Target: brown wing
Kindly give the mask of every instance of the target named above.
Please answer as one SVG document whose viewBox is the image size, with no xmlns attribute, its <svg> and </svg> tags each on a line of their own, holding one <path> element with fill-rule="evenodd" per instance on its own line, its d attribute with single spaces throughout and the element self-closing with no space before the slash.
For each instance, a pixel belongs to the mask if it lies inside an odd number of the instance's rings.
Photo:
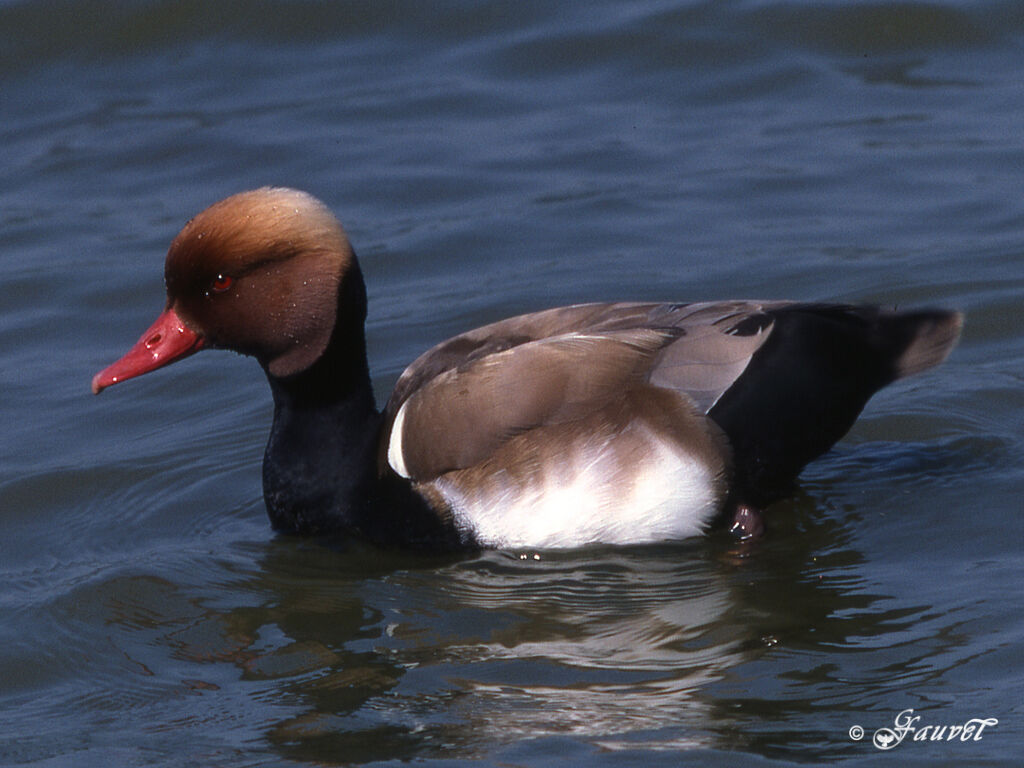
<svg viewBox="0 0 1024 768">
<path fill-rule="evenodd" d="M 636 329 L 598 334 L 571 334 L 525 343 L 440 373 L 415 391 L 405 400 L 393 425 L 395 436 L 389 438 L 389 462 L 400 473 L 422 481 L 447 471 L 469 467 L 487 458 L 510 438 L 536 427 L 572 421 L 603 407 L 636 384 L 643 383 L 657 353 L 674 338 L 672 332 Z"/>
<path fill-rule="evenodd" d="M 457 336 L 421 356 L 403 374 L 388 405 L 382 449 L 395 445 L 402 473 L 422 481 L 449 470 L 471 466 L 484 459 L 514 435 L 542 425 L 572 421 L 602 408 L 637 383 L 646 382 L 687 395 L 703 413 L 731 386 L 769 334 L 772 320 L 763 310 L 771 305 L 749 302 L 720 302 L 705 304 L 591 304 L 560 308 L 513 318 Z M 401 408 L 400 433 L 392 442 L 390 431 Z"/>
<path fill-rule="evenodd" d="M 407 367 L 396 383 L 386 409 L 387 414 L 393 418 L 401 404 L 416 390 L 445 371 L 465 366 L 489 355 L 502 352 L 525 344 L 571 333 L 595 333 L 604 330 L 620 330 L 649 327 L 646 322 L 648 309 L 653 306 L 633 303 L 601 304 L 595 303 L 561 307 L 514 317 L 483 326 L 448 339 L 425 352 Z"/>
<path fill-rule="evenodd" d="M 784 302 L 763 303 L 749 302 L 715 302 L 689 305 L 668 312 L 675 326 L 684 331 L 683 335 L 664 350 L 650 373 L 650 381 L 653 385 L 687 394 L 701 413 L 707 413 L 745 370 L 753 355 L 766 341 L 774 325 L 772 311 L 784 306 Z"/>
<path fill-rule="evenodd" d="M 385 412 L 391 420 L 409 395 L 444 371 L 465 366 L 487 356 L 532 342 L 573 333 L 588 334 L 635 329 L 676 329 L 679 341 L 664 361 L 664 368 L 659 377 L 659 385 L 686 392 L 692 387 L 696 393 L 717 392 L 719 396 L 736 379 L 733 369 L 738 361 L 746 360 L 764 340 L 772 321 L 766 311 L 789 304 L 784 302 L 723 301 L 718 302 L 683 304 L 621 303 L 596 303 L 567 306 L 510 318 L 458 335 L 430 349 L 410 364 L 397 381 Z M 725 366 L 718 374 L 713 369 Z"/>
</svg>

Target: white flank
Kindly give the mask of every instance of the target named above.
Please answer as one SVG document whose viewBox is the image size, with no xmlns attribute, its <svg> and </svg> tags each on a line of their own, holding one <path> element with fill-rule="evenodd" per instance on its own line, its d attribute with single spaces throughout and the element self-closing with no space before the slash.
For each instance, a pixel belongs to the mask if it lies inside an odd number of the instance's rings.
<svg viewBox="0 0 1024 768">
<path fill-rule="evenodd" d="M 407 400 L 400 408 L 393 422 L 389 441 L 387 457 L 390 465 L 394 471 L 402 477 L 409 478 L 410 476 L 405 464 L 402 452 L 402 434 L 404 423 L 406 405 L 408 402 Z"/>
<path fill-rule="evenodd" d="M 639 466 L 623 466 L 623 459 L 616 457 L 607 442 L 598 448 L 581 446 L 570 460 L 544 470 L 542 476 L 525 483 L 503 485 L 502 469 L 492 480 L 502 491 L 499 497 L 484 490 L 466 491 L 450 478 L 441 478 L 434 484 L 451 505 L 457 527 L 470 533 L 481 545 L 502 548 L 566 548 L 592 544 L 632 544 L 684 539 L 702 533 L 717 511 L 720 501 L 720 480 L 711 469 L 679 447 L 652 436 Z"/>
</svg>

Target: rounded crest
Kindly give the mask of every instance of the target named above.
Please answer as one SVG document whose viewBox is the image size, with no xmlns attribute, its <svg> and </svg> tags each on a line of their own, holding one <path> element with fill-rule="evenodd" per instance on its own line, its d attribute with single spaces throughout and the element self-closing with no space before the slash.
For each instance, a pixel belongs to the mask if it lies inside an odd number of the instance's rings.
<svg viewBox="0 0 1024 768">
<path fill-rule="evenodd" d="M 233 195 L 207 208 L 187 223 L 171 244 L 164 266 L 169 303 L 189 328 L 204 337 L 210 346 L 225 347 L 256 357 L 275 377 L 287 376 L 306 369 L 322 355 L 335 329 L 341 284 L 354 283 L 359 323 L 365 318 L 365 293 L 355 256 L 340 222 L 322 202 L 305 192 L 287 188 L 266 187 Z"/>
</svg>

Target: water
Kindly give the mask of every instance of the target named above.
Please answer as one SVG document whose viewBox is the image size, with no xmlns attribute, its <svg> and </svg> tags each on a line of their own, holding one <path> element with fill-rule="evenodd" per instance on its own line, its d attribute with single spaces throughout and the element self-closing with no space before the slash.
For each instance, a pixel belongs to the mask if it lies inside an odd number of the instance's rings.
<svg viewBox="0 0 1024 768">
<path fill-rule="evenodd" d="M 904 764 L 1017 765 L 1024 733 L 1021 470 L 1023 449 L 1024 147 L 1024 15 L 1018 2 L 651 2 L 537 3 L 381 2 L 362 8 L 328 2 L 0 2 L 0 374 L 4 396 L 0 459 L 0 764 L 226 766 L 384 763 L 546 765 L 868 764 L 883 758 L 870 736 L 912 707 L 924 727 L 998 718 L 977 742 L 904 742 L 895 748 Z M 830 299 L 956 306 L 969 316 L 963 341 L 944 367 L 880 393 L 846 441 L 807 470 L 799 495 L 771 509 L 769 536 L 745 551 L 723 537 L 653 547 L 427 558 L 273 536 L 263 513 L 258 467 L 270 417 L 269 395 L 252 360 L 210 352 L 93 398 L 89 377 L 128 347 L 162 307 L 162 253 L 186 218 L 226 194 L 268 183 L 300 186 L 324 198 L 346 223 L 370 285 L 370 360 L 381 401 L 407 362 L 445 336 L 514 313 L 581 300 L 759 298 Z"/>
</svg>

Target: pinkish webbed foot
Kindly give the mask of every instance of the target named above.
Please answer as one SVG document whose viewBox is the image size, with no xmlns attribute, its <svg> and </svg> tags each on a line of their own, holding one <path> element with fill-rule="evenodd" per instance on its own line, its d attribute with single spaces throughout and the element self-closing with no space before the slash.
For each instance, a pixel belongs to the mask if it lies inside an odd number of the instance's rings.
<svg viewBox="0 0 1024 768">
<path fill-rule="evenodd" d="M 742 541 L 758 538 L 763 535 L 765 529 L 763 517 L 763 512 L 759 509 L 743 504 L 738 504 L 733 511 L 732 521 L 729 526 L 729 532 Z"/>
</svg>

